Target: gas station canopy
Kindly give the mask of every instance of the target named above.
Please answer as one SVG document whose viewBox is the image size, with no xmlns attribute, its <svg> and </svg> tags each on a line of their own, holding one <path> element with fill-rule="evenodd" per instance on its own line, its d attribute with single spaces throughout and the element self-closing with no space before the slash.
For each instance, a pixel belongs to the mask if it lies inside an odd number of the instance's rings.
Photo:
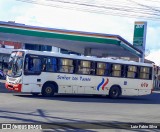
<svg viewBox="0 0 160 132">
<path fill-rule="evenodd" d="M 89 52 L 89 55 L 94 56 L 108 56 L 121 57 L 140 58 L 142 54 L 142 52 L 136 48 L 131 44 L 120 36 L 119 35 L 103 34 L 99 33 L 83 32 L 79 31 L 63 30 L 51 28 L 34 26 L 30 26 L 28 25 L 11 22 L 4 22 L 0 21 L 0 38 L 1 40 L 14 41 L 24 43 L 36 44 L 49 45 L 61 48 L 79 53 L 84 54 L 85 54 L 86 51 Z"/>
</svg>

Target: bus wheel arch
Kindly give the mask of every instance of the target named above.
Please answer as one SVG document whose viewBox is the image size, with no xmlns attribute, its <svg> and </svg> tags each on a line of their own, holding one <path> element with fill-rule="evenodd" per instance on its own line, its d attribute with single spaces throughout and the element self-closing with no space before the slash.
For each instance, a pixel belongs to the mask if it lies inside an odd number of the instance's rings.
<svg viewBox="0 0 160 132">
<path fill-rule="evenodd" d="M 56 82 L 52 81 L 48 81 L 43 84 L 41 92 L 43 96 L 49 97 L 54 96 L 55 93 L 58 93 L 58 86 Z"/>
<path fill-rule="evenodd" d="M 122 90 L 120 86 L 118 85 L 112 85 L 109 91 L 109 97 L 112 98 L 117 98 L 122 94 Z"/>
</svg>

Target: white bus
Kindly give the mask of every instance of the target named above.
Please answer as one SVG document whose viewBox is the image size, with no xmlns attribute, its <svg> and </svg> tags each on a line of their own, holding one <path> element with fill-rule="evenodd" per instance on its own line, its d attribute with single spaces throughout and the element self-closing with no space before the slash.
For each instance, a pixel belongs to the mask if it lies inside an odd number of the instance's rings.
<svg viewBox="0 0 160 132">
<path fill-rule="evenodd" d="M 43 52 L 39 51 L 23 50 L 18 50 L 12 52 L 9 62 L 9 68 L 7 76 L 5 85 L 7 89 L 13 90 L 17 92 L 30 93 L 34 95 L 42 94 L 44 96 L 52 96 L 58 93 L 81 94 L 93 94 L 108 95 L 112 98 L 116 98 L 122 95 L 131 95 L 129 96 L 138 95 L 146 95 L 152 93 L 153 85 L 153 68 L 152 64 L 141 63 L 128 61 L 108 59 L 104 58 L 89 57 L 72 55 L 68 55 L 57 53 Z"/>
</svg>

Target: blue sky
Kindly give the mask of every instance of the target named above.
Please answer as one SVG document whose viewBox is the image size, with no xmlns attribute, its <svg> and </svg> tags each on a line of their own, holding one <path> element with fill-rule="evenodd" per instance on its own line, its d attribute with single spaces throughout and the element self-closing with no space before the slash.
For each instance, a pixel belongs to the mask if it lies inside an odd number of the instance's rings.
<svg viewBox="0 0 160 132">
<path fill-rule="evenodd" d="M 159 60 L 157 56 L 159 56 L 160 52 L 160 23 L 158 20 L 154 21 L 142 19 L 113 16 L 105 14 L 99 14 L 79 11 L 59 8 L 44 6 L 22 2 L 14 0 L 1 0 L 0 3 L 0 21 L 14 21 L 18 23 L 24 23 L 24 24 L 40 26 L 56 28 L 63 29 L 74 30 L 83 31 L 94 32 L 110 34 L 116 34 L 121 36 L 125 39 L 131 43 L 133 42 L 133 38 L 134 22 L 137 21 L 147 21 L 147 30 L 146 49 L 150 49 L 150 54 L 145 58 L 147 58 L 156 62 L 156 64 L 160 65 L 160 58 Z"/>
</svg>

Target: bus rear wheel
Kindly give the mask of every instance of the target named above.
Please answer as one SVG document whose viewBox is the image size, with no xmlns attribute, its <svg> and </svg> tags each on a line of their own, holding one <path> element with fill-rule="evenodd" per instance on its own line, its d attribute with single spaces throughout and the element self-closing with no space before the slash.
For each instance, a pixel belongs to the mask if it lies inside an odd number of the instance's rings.
<svg viewBox="0 0 160 132">
<path fill-rule="evenodd" d="M 45 97 L 49 97 L 54 96 L 55 90 L 55 86 L 52 84 L 45 84 L 42 89 L 42 95 Z"/>
<path fill-rule="evenodd" d="M 111 88 L 109 92 L 109 96 L 110 98 L 114 98 L 114 99 L 119 97 L 121 93 L 120 88 L 118 86 L 115 86 L 111 87 Z"/>
</svg>

